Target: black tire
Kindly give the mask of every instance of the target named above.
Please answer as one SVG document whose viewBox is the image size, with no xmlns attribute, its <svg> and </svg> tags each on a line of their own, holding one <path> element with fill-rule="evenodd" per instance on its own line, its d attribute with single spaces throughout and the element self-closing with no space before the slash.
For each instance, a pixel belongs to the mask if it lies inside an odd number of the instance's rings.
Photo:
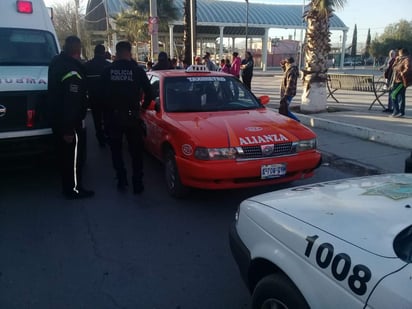
<svg viewBox="0 0 412 309">
<path fill-rule="evenodd" d="M 282 274 L 271 274 L 261 279 L 256 286 L 253 292 L 252 299 L 252 309 L 273 309 L 277 308 L 286 309 L 305 309 L 309 307 L 304 298 L 292 281 Z"/>
<path fill-rule="evenodd" d="M 164 163 L 165 173 L 165 177 L 168 191 L 170 195 L 177 198 L 181 198 L 187 195 L 188 191 L 188 188 L 182 184 L 176 162 L 175 158 L 175 154 L 173 150 L 170 149 L 166 151 Z"/>
</svg>

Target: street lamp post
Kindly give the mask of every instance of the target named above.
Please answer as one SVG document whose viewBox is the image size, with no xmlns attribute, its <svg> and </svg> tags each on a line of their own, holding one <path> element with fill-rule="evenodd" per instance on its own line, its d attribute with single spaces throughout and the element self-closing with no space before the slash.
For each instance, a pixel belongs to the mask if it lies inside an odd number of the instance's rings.
<svg viewBox="0 0 412 309">
<path fill-rule="evenodd" d="M 190 33 L 191 39 L 190 37 L 191 47 L 191 63 L 194 64 L 194 59 L 197 52 L 197 48 L 196 35 L 197 37 L 196 30 L 196 6 L 197 8 L 196 0 L 190 0 L 190 25 L 191 23 L 190 29 Z"/>
<path fill-rule="evenodd" d="M 150 16 L 149 20 L 151 20 L 152 31 L 151 36 L 151 56 L 152 62 L 158 56 L 159 50 L 158 43 L 159 45 L 158 36 L 158 27 L 157 22 L 158 24 L 157 5 L 157 1 L 155 0 L 150 0 Z"/>
<path fill-rule="evenodd" d="M 247 52 L 248 48 L 248 30 L 249 14 L 249 4 L 248 0 L 244 0 L 246 1 L 246 19 L 245 36 L 245 52 Z"/>
<path fill-rule="evenodd" d="M 298 67 L 300 70 L 302 65 L 303 59 L 303 44 L 304 40 L 303 35 L 303 30 L 305 23 L 303 19 L 303 18 L 305 11 L 305 0 L 303 0 L 302 11 L 302 26 L 300 34 L 299 51 L 299 62 Z"/>
<path fill-rule="evenodd" d="M 79 0 L 75 0 L 75 17 L 76 29 L 76 33 L 78 38 L 81 38 L 80 29 L 79 12 Z"/>
</svg>

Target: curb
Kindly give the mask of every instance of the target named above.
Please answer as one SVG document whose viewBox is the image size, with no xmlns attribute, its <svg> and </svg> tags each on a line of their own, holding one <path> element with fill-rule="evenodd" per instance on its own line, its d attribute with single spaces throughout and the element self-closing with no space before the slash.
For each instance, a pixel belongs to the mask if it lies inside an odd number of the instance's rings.
<svg viewBox="0 0 412 309">
<path fill-rule="evenodd" d="M 391 132 L 381 131 L 383 130 L 372 129 L 365 127 L 353 125 L 311 116 L 311 115 L 296 113 L 297 117 L 301 120 L 302 124 L 303 124 L 309 127 L 315 128 L 315 127 L 356 137 L 365 140 L 378 143 L 395 147 L 403 149 L 410 149 L 405 147 L 405 145 L 412 145 L 412 136 Z"/>
<path fill-rule="evenodd" d="M 349 170 L 356 176 L 364 176 L 384 174 L 387 172 L 374 166 L 365 164 L 361 162 L 354 160 L 346 158 L 340 157 L 335 154 L 324 151 L 321 151 L 322 157 L 322 166 L 330 166 L 341 171 L 346 172 Z"/>
</svg>

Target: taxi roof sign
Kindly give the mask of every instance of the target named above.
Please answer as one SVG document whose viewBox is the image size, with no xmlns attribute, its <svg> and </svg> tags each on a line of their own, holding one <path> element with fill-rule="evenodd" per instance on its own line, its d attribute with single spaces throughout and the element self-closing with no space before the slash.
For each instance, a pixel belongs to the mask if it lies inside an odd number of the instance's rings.
<svg viewBox="0 0 412 309">
<path fill-rule="evenodd" d="M 207 65 L 193 65 L 189 66 L 186 70 L 186 72 L 210 72 L 210 70 L 205 66 Z"/>
</svg>

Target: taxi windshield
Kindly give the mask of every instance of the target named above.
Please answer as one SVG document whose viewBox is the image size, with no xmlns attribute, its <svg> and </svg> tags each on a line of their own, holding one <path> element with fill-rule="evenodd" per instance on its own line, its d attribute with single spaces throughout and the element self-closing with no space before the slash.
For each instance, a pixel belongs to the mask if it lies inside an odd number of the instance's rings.
<svg viewBox="0 0 412 309">
<path fill-rule="evenodd" d="M 245 88 L 243 84 L 233 77 L 217 76 L 203 76 L 174 77 L 165 79 L 164 88 L 164 107 L 167 112 L 205 112 L 220 111 L 243 110 L 261 108 L 262 106 L 253 94 Z"/>
</svg>

